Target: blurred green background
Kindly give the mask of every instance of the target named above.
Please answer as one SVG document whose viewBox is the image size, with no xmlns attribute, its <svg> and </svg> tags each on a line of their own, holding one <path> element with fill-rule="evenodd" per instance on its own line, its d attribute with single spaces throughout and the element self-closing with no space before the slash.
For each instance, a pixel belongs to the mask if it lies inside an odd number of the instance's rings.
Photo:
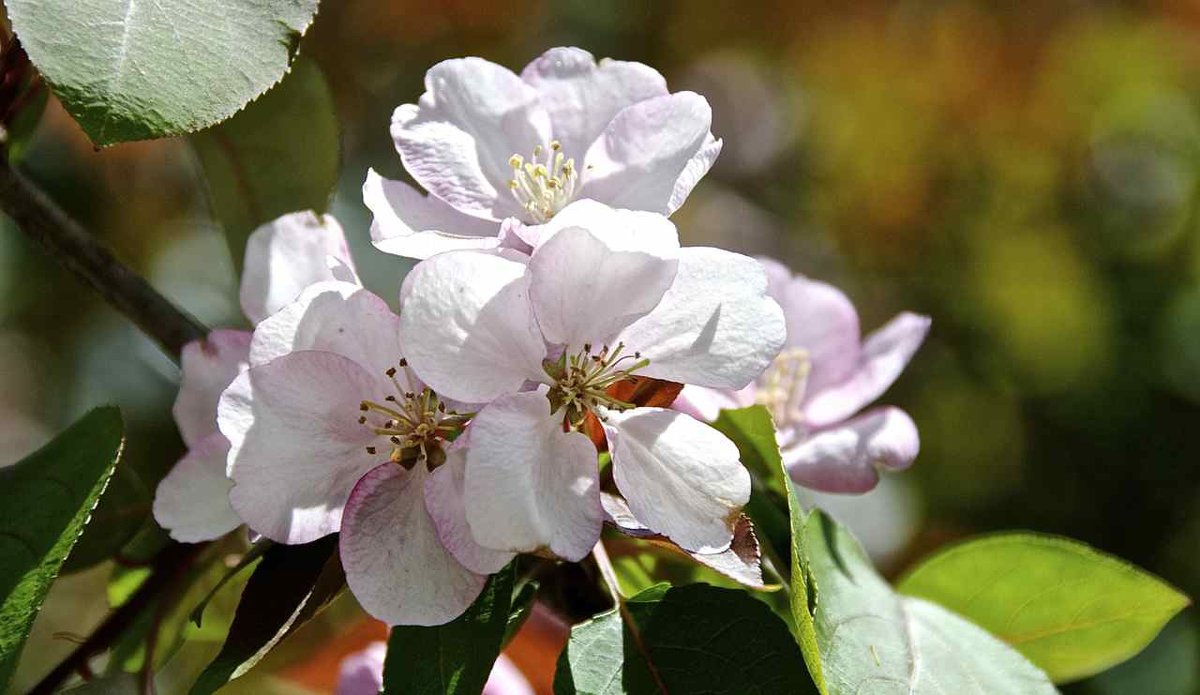
<svg viewBox="0 0 1200 695">
<path fill-rule="evenodd" d="M 904 308 L 933 316 L 933 334 L 885 401 L 908 409 L 920 428 L 923 452 L 912 470 L 885 486 L 860 533 L 879 536 L 881 562 L 892 573 L 939 544 L 972 533 L 1015 527 L 1069 535 L 1148 568 L 1195 596 L 1200 594 L 1200 31 L 1200 5 L 1193 0 L 1129 2 L 668 2 L 613 4 L 568 0 L 507 5 L 453 0 L 326 1 L 300 51 L 326 75 L 341 127 L 341 176 L 332 210 L 346 228 L 367 284 L 392 299 L 409 264 L 371 249 L 359 190 L 367 168 L 404 176 L 386 129 L 392 108 L 420 96 L 424 69 L 444 58 L 476 54 L 517 69 L 551 45 L 579 45 L 600 56 L 642 61 L 663 71 L 672 89 L 693 89 L 709 98 L 725 148 L 716 166 L 674 218 L 686 243 L 775 256 L 801 272 L 842 286 L 858 305 L 867 331 Z M 0 236 L 0 459 L 15 460 L 93 405 L 114 401 L 127 413 L 130 472 L 114 484 L 130 502 L 104 520 L 108 541 L 127 541 L 144 522 L 154 484 L 183 449 L 169 415 L 178 372 L 153 345 L 4 221 Z M 241 325 L 233 264 L 211 209 L 203 173 L 186 139 L 94 149 L 53 99 L 22 161 L 26 171 L 162 291 L 211 326 Z M 1067 690 L 1078 693 L 1198 693 L 1194 611 L 1188 611 L 1145 655 L 1117 671 Z M 28 651 L 48 660 L 71 647 L 56 630 L 84 632 L 105 610 L 84 580 L 100 567 L 55 591 L 62 624 L 42 625 Z M 299 167 L 312 144 L 301 136 L 292 150 Z"/>
</svg>

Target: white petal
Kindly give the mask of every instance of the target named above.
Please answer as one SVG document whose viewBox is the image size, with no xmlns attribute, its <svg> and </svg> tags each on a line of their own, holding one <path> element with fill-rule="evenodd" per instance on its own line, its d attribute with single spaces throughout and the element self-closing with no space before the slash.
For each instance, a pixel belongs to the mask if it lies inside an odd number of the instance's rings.
<svg viewBox="0 0 1200 695">
<path fill-rule="evenodd" d="M 339 541 L 340 554 L 348 586 L 365 611 L 390 625 L 439 625 L 449 622 L 463 613 L 481 592 L 487 577 L 471 572 L 456 561 L 441 544 L 432 520 L 425 507 L 423 484 L 428 473 L 420 464 L 409 470 L 390 462 L 374 468 L 359 480 L 350 496 Z"/>
<path fill-rule="evenodd" d="M 561 420 L 551 415 L 547 398 L 538 392 L 526 392 L 498 398 L 478 413 L 471 423 L 464 491 L 467 517 L 473 536 L 482 546 L 515 552 L 546 551 L 573 562 L 582 559 L 598 541 L 603 515 L 600 503 L 596 451 L 589 438 L 577 432 L 562 432 Z"/>
<path fill-rule="evenodd" d="M 217 431 L 217 403 L 221 393 L 248 363 L 252 335 L 245 331 L 218 329 L 211 332 L 204 340 L 194 341 L 184 346 L 181 357 L 181 383 L 172 411 L 174 418 L 185 443 L 190 447 Z"/>
<path fill-rule="evenodd" d="M 535 319 L 529 297 L 529 279 L 523 262 L 504 255 L 477 251 L 456 251 L 440 254 L 418 264 L 406 277 L 401 293 L 400 339 L 406 350 L 405 356 L 419 377 L 440 394 L 462 402 L 481 403 L 520 389 L 527 380 L 544 379 L 541 363 L 545 355 L 545 345 Z"/>
<path fill-rule="evenodd" d="M 511 154 L 531 152 L 535 145 L 549 143 L 549 119 L 537 103 L 537 91 L 507 69 L 479 58 L 445 60 L 429 70 L 425 78 L 426 91 L 416 105 L 404 105 L 395 110 L 392 120 L 391 133 L 407 170 L 424 188 L 459 210 L 479 217 L 497 220 L 518 212 L 520 208 L 506 186 L 513 172 L 508 162 Z"/>
<path fill-rule="evenodd" d="M 363 200 L 374 216 L 370 231 L 373 245 L 383 252 L 411 258 L 423 259 L 443 251 L 471 248 L 492 248 L 498 245 L 499 223 L 474 217 L 460 212 L 435 196 L 422 194 L 404 182 L 384 178 L 369 168 L 363 187 Z"/>
<path fill-rule="evenodd" d="M 255 330 L 250 355 L 252 365 L 259 366 L 288 353 L 311 350 L 335 353 L 351 359 L 369 372 L 382 376 L 385 371 L 397 365 L 402 355 L 398 334 L 399 319 L 381 298 L 366 290 L 347 283 L 329 282 L 311 286 L 295 301 L 260 324 Z"/>
<path fill-rule="evenodd" d="M 334 268 L 348 269 L 357 284 L 354 267 L 342 228 L 332 216 L 305 211 L 285 215 L 256 229 L 247 240 L 240 293 L 241 307 L 251 323 L 256 324 L 291 302 L 308 286 L 319 282 L 337 279 Z"/>
<path fill-rule="evenodd" d="M 547 222 L 541 225 L 523 225 L 517 233 L 535 248 L 546 242 L 564 228 L 582 227 L 591 231 L 613 249 L 621 251 L 638 251 L 663 256 L 675 256 L 679 248 L 678 233 L 673 223 L 662 215 L 652 212 L 616 208 L 587 198 L 571 203 Z"/>
<path fill-rule="evenodd" d="M 694 188 L 713 166 L 723 147 L 723 141 L 715 138 L 710 134 L 705 143 L 690 159 L 677 179 L 669 202 L 667 214 L 672 214 L 681 207 Z"/>
<path fill-rule="evenodd" d="M 463 493 L 466 458 L 466 447 L 452 446 L 446 453 L 446 462 L 428 475 L 424 483 L 426 506 L 436 526 L 438 536 L 442 544 L 462 565 L 475 572 L 486 575 L 494 573 L 506 566 L 514 558 L 514 553 L 489 549 L 479 545 L 472 535 L 467 521 Z"/>
<path fill-rule="evenodd" d="M 931 321 L 925 316 L 903 312 L 867 338 L 851 374 L 843 381 L 813 394 L 805 408 L 806 419 L 813 427 L 821 427 L 838 422 L 851 415 L 883 394 L 900 375 L 922 343 L 929 330 Z"/>
<path fill-rule="evenodd" d="M 689 164 L 711 139 L 711 109 L 704 98 L 691 92 L 680 92 L 639 102 L 619 112 L 604 132 L 589 149 L 584 160 L 584 183 L 579 196 L 604 202 L 615 207 L 650 211 L 665 214 L 671 212 L 677 183 L 689 168 Z M 694 167 L 687 175 L 695 176 Z"/>
<path fill-rule="evenodd" d="M 675 282 L 654 310 L 622 332 L 618 339 L 650 360 L 650 365 L 637 374 L 689 384 L 728 389 L 741 389 L 758 376 L 778 353 L 787 335 L 782 310 L 766 293 L 767 283 L 764 271 L 755 259 L 713 248 L 691 247 L 682 249 Z"/>
<path fill-rule="evenodd" d="M 598 66 L 592 54 L 581 48 L 552 48 L 530 63 L 521 74 L 522 79 L 536 88 L 543 106 L 549 114 L 554 138 L 559 140 L 568 156 L 580 158 L 605 129 L 616 114 L 626 107 L 647 99 L 668 94 L 665 79 L 655 70 L 641 63 L 603 59 Z"/>
<path fill-rule="evenodd" d="M 231 444 L 227 472 L 236 484 L 229 497 L 234 509 L 252 529 L 273 540 L 286 543 L 306 543 L 338 530 L 347 497 L 358 478 L 377 464 L 379 456 L 372 456 L 364 449 L 376 436 L 358 421 L 362 399 L 380 399 L 393 388 L 344 356 L 322 352 L 296 352 L 242 373 L 223 394 L 217 411 L 220 428 Z"/>
<path fill-rule="evenodd" d="M 674 280 L 678 263 L 677 252 L 641 251 L 636 246 L 625 251 L 609 245 L 603 228 L 591 231 L 582 227 L 570 227 L 559 232 L 534 251 L 529 264 L 532 300 L 537 320 L 547 341 L 577 348 L 587 343 L 606 344 L 620 331 L 653 309 L 659 302 Z"/>
<path fill-rule="evenodd" d="M 238 527 L 242 523 L 229 503 L 229 492 L 234 483 L 226 476 L 226 457 L 230 443 L 218 432 L 214 432 L 191 447 L 185 456 L 179 460 L 158 485 L 153 502 L 153 514 L 158 524 L 168 531 L 170 536 L 177 541 L 190 543 L 214 540 Z"/>
<path fill-rule="evenodd" d="M 751 478 L 740 462 L 737 447 L 719 432 L 683 413 L 659 408 L 635 408 L 624 412 L 609 413 L 605 426 L 612 455 L 614 479 L 634 515 L 648 527 L 666 536 L 685 549 L 700 553 L 718 553 L 728 548 L 742 507 L 749 501 Z"/>
<path fill-rule="evenodd" d="M 834 428 L 816 433 L 798 445 L 783 449 L 784 464 L 790 476 L 797 484 L 825 492 L 844 493 L 862 493 L 873 489 L 879 480 L 879 468 L 901 470 L 911 465 L 919 451 L 919 437 L 915 424 L 905 412 L 892 406 L 873 409 Z"/>
<path fill-rule="evenodd" d="M 716 420 L 722 410 L 743 408 L 754 404 L 758 386 L 752 383 L 741 390 L 715 389 L 690 385 L 686 384 L 670 408 L 688 414 L 700 420 L 710 422 Z"/>
</svg>

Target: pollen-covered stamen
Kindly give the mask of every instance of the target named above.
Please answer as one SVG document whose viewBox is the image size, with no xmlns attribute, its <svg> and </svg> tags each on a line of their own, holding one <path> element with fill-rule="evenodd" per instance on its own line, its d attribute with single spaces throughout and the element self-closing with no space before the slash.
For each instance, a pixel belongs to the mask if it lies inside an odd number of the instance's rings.
<svg viewBox="0 0 1200 695">
<path fill-rule="evenodd" d="M 572 201 L 579 183 L 579 178 L 574 159 L 564 155 L 560 142 L 556 140 L 551 142 L 548 148 L 538 145 L 534 148 L 528 161 L 518 154 L 513 154 L 508 161 L 514 176 L 509 182 L 509 187 L 516 199 L 526 211 L 531 221 L 543 224 Z"/>
<path fill-rule="evenodd" d="M 605 344 L 598 353 L 592 354 L 592 345 L 585 345 L 576 354 L 565 350 L 556 362 L 546 361 L 542 366 L 554 383 L 547 395 L 550 400 L 553 413 L 565 408 L 565 418 L 570 425 L 578 427 L 589 411 L 601 416 L 597 409 L 624 410 L 635 407 L 610 395 L 606 390 L 618 382 L 633 376 L 635 372 L 647 366 L 650 361 L 642 358 L 640 353 L 624 354 L 625 345 L 619 343 L 613 350 Z"/>
<path fill-rule="evenodd" d="M 396 379 L 397 368 L 389 368 L 385 373 L 396 389 L 396 394 L 386 395 L 383 403 L 367 400 L 361 401 L 358 422 L 370 428 L 375 435 L 386 440 L 391 449 L 389 459 L 408 468 L 423 460 L 431 469 L 437 467 L 445 459 L 440 447 L 441 441 L 452 438 L 464 427 L 471 416 L 447 409 L 434 392 L 426 386 L 420 392 L 406 391 Z M 402 358 L 398 366 L 405 371 L 409 383 L 419 383 Z M 367 446 L 367 453 L 374 455 L 380 449 L 376 446 Z"/>
<path fill-rule="evenodd" d="M 804 399 L 811 363 L 808 351 L 802 348 L 789 348 L 780 353 L 759 379 L 756 402 L 766 407 L 770 412 L 777 426 L 802 425 L 803 413 L 800 406 Z"/>
</svg>

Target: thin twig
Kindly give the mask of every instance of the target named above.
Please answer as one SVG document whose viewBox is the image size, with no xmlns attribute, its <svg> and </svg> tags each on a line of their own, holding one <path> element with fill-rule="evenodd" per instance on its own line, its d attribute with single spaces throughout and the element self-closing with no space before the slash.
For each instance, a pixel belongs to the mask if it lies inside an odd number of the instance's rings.
<svg viewBox="0 0 1200 695">
<path fill-rule="evenodd" d="M 207 328 L 175 306 L 111 253 L 35 184 L 14 168 L 0 151 L 0 207 L 25 234 L 40 244 L 64 266 L 90 285 L 111 305 L 131 320 L 146 334 L 155 340 L 168 355 L 177 360 L 184 344 L 207 335 Z"/>
<path fill-rule="evenodd" d="M 625 598 L 620 590 L 617 575 L 601 539 L 599 539 L 591 552 L 603 579 L 607 586 L 621 618 L 633 640 L 636 648 L 643 658 L 650 674 L 659 692 L 663 695 L 670 695 L 642 637 L 641 632 L 626 604 Z"/>
</svg>

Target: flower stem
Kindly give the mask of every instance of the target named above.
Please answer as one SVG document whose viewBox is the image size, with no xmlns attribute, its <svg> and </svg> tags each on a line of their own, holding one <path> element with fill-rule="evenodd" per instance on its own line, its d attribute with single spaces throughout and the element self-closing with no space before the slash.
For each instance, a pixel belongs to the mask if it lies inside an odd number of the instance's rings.
<svg viewBox="0 0 1200 695">
<path fill-rule="evenodd" d="M 166 354 L 178 361 L 183 345 L 207 335 L 207 328 L 174 305 L 150 286 L 148 282 L 120 261 L 34 183 L 14 168 L 5 155 L 0 157 L 0 207 L 26 235 L 41 245 L 65 267 L 91 286 L 111 305 L 135 323 L 139 329 L 156 341 Z"/>
</svg>

